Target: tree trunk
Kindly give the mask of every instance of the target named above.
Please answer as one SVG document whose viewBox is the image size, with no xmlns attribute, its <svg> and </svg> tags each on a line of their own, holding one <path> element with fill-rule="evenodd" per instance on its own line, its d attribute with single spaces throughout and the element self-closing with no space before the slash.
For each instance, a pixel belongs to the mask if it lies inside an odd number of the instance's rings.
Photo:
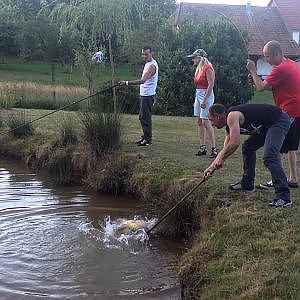
<svg viewBox="0 0 300 300">
<path fill-rule="evenodd" d="M 108 38 L 109 42 L 109 49 L 110 61 L 112 73 L 112 85 L 115 85 L 115 73 L 113 57 L 112 50 L 112 45 L 111 40 L 112 36 L 110 33 Z M 116 90 L 117 89 L 113 88 L 113 101 L 114 111 L 116 114 L 117 110 L 117 105 Z"/>
<path fill-rule="evenodd" d="M 53 93 L 52 91 L 53 95 L 53 100 L 56 101 L 56 93 L 55 89 L 56 77 L 55 68 L 55 64 L 53 61 L 51 64 L 51 71 L 52 81 Z"/>
</svg>

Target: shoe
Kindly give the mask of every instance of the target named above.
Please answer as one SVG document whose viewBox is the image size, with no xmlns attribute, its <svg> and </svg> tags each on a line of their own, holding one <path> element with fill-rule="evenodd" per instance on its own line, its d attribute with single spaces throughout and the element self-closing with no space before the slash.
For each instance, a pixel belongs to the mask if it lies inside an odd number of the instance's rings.
<svg viewBox="0 0 300 300">
<path fill-rule="evenodd" d="M 136 140 L 136 144 L 140 144 L 144 139 L 144 137 L 142 136 L 140 137 L 142 138 L 137 141 Z"/>
<path fill-rule="evenodd" d="M 207 154 L 206 145 L 201 145 L 198 152 L 194 154 L 197 156 L 207 155 L 205 154 Z"/>
<path fill-rule="evenodd" d="M 212 147 L 211 149 L 211 153 L 210 158 L 214 158 L 217 157 L 218 153 L 217 148 L 216 147 Z"/>
<path fill-rule="evenodd" d="M 265 184 L 260 184 L 259 187 L 263 189 L 270 189 L 274 188 L 274 186 L 272 182 L 273 181 L 268 181 L 270 182 L 266 182 Z M 292 182 L 288 181 L 288 186 L 291 188 L 298 188 L 299 186 L 297 182 Z"/>
<path fill-rule="evenodd" d="M 140 146 L 149 146 L 153 143 L 151 141 L 147 141 L 143 139 L 143 141 L 142 141 L 137 145 Z"/>
<path fill-rule="evenodd" d="M 292 182 L 288 181 L 288 186 L 291 188 L 298 188 L 299 186 L 297 182 Z"/>
<path fill-rule="evenodd" d="M 274 188 L 274 186 L 272 181 L 272 180 L 265 183 L 259 185 L 260 188 L 263 189 L 269 190 L 270 189 Z"/>
<path fill-rule="evenodd" d="M 271 202 L 270 202 L 268 206 L 271 207 L 276 207 L 274 208 L 283 207 L 288 207 L 292 205 L 292 201 L 290 199 L 286 200 L 280 199 L 275 199 Z"/>
<path fill-rule="evenodd" d="M 230 184 L 229 187 L 230 190 L 240 190 L 250 192 L 254 192 L 255 190 L 254 186 L 252 189 L 246 188 L 241 185 L 241 182 L 235 182 L 237 183 Z"/>
</svg>

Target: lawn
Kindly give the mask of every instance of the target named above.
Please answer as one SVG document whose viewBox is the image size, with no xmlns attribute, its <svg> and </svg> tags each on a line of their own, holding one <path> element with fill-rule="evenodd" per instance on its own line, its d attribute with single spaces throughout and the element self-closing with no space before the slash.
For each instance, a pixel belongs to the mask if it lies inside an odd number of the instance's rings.
<svg viewBox="0 0 300 300">
<path fill-rule="evenodd" d="M 163 225 L 169 228 L 176 228 L 181 221 L 187 229 L 197 223 L 192 240 L 188 240 L 186 254 L 181 258 L 179 271 L 185 299 L 299 299 L 300 291 L 300 189 L 291 189 L 293 207 L 284 209 L 271 209 L 266 205 L 274 196 L 273 191 L 265 191 L 257 189 L 255 193 L 235 192 L 228 192 L 228 185 L 239 180 L 242 173 L 241 146 L 225 163 L 224 167 L 218 171 L 196 191 L 189 198 L 174 214 L 166 219 Z M 141 158 L 130 178 L 139 189 L 140 193 L 148 193 L 147 204 L 160 203 L 161 210 L 155 213 L 162 215 L 191 188 L 200 181 L 204 170 L 213 161 L 208 156 L 198 157 L 194 155 L 198 148 L 198 138 L 195 118 L 185 117 L 153 116 L 153 145 L 143 148 L 135 146 L 135 141 L 139 139 L 141 132 L 137 115 L 122 115 L 122 148 L 116 152 L 116 157 L 135 155 Z M 78 121 L 78 115 L 74 112 L 58 112 L 35 123 L 36 135 L 23 141 L 13 141 L 12 145 L 22 151 L 29 152 L 40 147 L 49 148 L 57 140 L 59 124 L 66 115 Z M 5 80 L 41 80 L 43 71 L 39 63 L 36 70 L 41 78 L 36 77 L 23 66 L 19 72 L 17 66 L 15 71 L 4 72 L 3 65 L 0 66 L 0 74 L 6 74 Z M 270 179 L 269 174 L 262 162 L 262 150 L 257 155 L 256 185 Z M 273 103 L 272 94 L 266 93 L 255 93 L 252 103 Z M 217 147 L 221 149 L 225 133 L 225 129 L 216 130 Z M 49 112 L 45 110 L 26 110 L 32 120 Z M 15 109 L 10 110 L 1 110 L 1 121 L 5 120 Z M 71 83 L 80 82 L 80 74 L 74 72 Z M 68 84 L 68 75 L 61 73 L 59 78 Z M 283 164 L 287 171 L 287 159 L 283 158 Z M 78 131 L 81 130 L 80 122 L 76 122 Z M 128 75 L 126 68 L 124 68 L 124 76 Z M 44 74 L 45 80 L 49 75 Z"/>
<path fill-rule="evenodd" d="M 39 61 L 35 61 L 25 62 L 19 59 L 5 59 L 4 63 L 0 63 L 0 77 L 2 82 L 32 82 L 42 84 L 47 84 L 51 85 L 51 66 L 47 63 Z M 59 85 L 70 86 L 87 87 L 87 81 L 82 74 L 82 71 L 78 68 L 74 67 L 70 73 L 70 67 L 64 69 L 60 64 L 56 64 L 56 84 Z M 99 72 L 95 78 L 95 86 L 99 87 L 104 83 L 111 81 L 111 71 L 109 63 L 104 63 L 99 66 Z M 132 79 L 134 74 L 129 70 L 128 66 L 118 65 L 117 64 L 115 78 Z"/>
<path fill-rule="evenodd" d="M 0 64 L 0 82 L 9 82 L 13 83 L 18 82 L 31 82 L 43 85 L 51 85 L 51 66 L 47 63 L 39 61 L 35 61 L 25 62 L 19 59 L 5 59 L 5 61 Z M 82 71 L 78 68 L 74 67 L 70 74 L 70 68 L 64 69 L 60 64 L 56 64 L 56 84 L 59 85 L 81 87 L 87 87 L 87 81 L 82 74 Z M 104 63 L 99 66 L 99 72 L 95 78 L 94 83 L 97 88 L 107 84 L 111 79 L 111 71 L 109 63 Z M 118 65 L 117 63 L 115 67 L 116 71 L 115 77 L 118 79 L 134 79 L 136 76 L 132 68 L 125 65 Z M 273 104 L 273 100 L 271 92 L 255 92 L 255 93 L 250 103 L 268 103 Z M 139 73 L 141 70 L 138 70 L 138 75 Z"/>
<path fill-rule="evenodd" d="M 273 198 L 273 191 L 264 191 L 257 189 L 255 193 L 229 192 L 227 185 L 240 179 L 242 172 L 241 148 L 227 160 L 224 167 L 218 171 L 192 195 L 188 201 L 163 223 L 167 227 L 174 227 L 183 218 L 187 227 L 196 221 L 201 224 L 194 237 L 194 241 L 180 261 L 180 274 L 186 299 L 298 299 L 300 283 L 300 220 L 299 189 L 292 189 L 293 207 L 284 209 L 269 209 L 266 204 Z M 181 186 L 188 182 L 190 188 L 201 180 L 203 171 L 213 161 L 208 156 L 198 157 L 194 155 L 198 147 L 197 129 L 194 118 L 185 117 L 153 116 L 153 145 L 144 148 L 136 147 L 135 142 L 140 136 L 140 127 L 137 115 L 124 115 L 122 119 L 123 143 L 122 149 L 118 151 L 118 156 L 127 155 L 138 155 L 142 158 L 132 177 L 140 179 L 141 190 L 149 191 L 157 197 L 147 200 L 157 202 L 157 198 L 168 189 L 168 185 L 174 183 L 175 194 L 169 193 L 165 201 L 165 211 L 187 191 L 177 193 Z M 65 114 L 77 120 L 77 114 L 73 112 L 59 112 L 35 123 L 36 135 L 28 139 L 27 147 L 35 148 L 39 145 L 51 145 L 57 137 L 57 125 Z M 269 175 L 262 163 L 262 152 L 259 150 L 257 157 L 257 184 L 269 180 Z M 221 149 L 225 131 L 221 129 L 216 131 L 218 147 Z M 40 110 L 27 110 L 27 114 L 34 118 L 49 112 Z M 4 120 L 13 110 L 1 110 L 1 119 Z M 286 159 L 283 159 L 284 165 L 286 170 Z M 189 211 L 188 217 L 183 215 Z M 191 207 L 192 211 L 186 207 Z"/>
<path fill-rule="evenodd" d="M 270 91 L 266 91 L 262 92 L 255 91 L 255 93 L 253 97 L 250 102 L 250 103 L 267 104 L 274 104 L 273 96 L 271 92 Z"/>
<path fill-rule="evenodd" d="M 218 171 L 190 197 L 193 204 L 192 209 L 198 211 L 188 217 L 189 222 L 194 223 L 193 218 L 201 218 L 201 226 L 195 237 L 193 245 L 181 259 L 180 274 L 187 299 L 296 299 L 300 292 L 300 222 L 299 189 L 291 190 L 294 207 L 285 209 L 269 209 L 266 204 L 273 198 L 273 191 L 264 191 L 257 189 L 255 193 L 229 192 L 227 185 L 240 179 L 242 172 L 241 148 L 227 160 L 224 167 Z M 153 146 L 142 148 L 136 146 L 135 142 L 141 134 L 137 115 L 124 115 L 122 120 L 123 128 L 123 146 L 118 155 L 139 155 L 144 158 L 135 170 L 144 190 L 152 190 L 152 194 L 164 193 L 167 183 L 173 182 L 176 190 L 184 183 L 189 182 L 191 187 L 201 180 L 203 171 L 213 161 L 207 156 L 198 158 L 194 155 L 198 147 L 197 129 L 194 118 L 153 116 Z M 34 148 L 42 144 L 50 145 L 57 137 L 57 125 L 65 114 L 75 119 L 79 117 L 73 112 L 59 112 L 35 123 L 36 135 L 28 140 L 29 147 Z M 257 157 L 257 184 L 269 180 L 269 175 L 262 163 L 262 152 L 259 150 Z M 180 208 L 175 216 L 167 219 L 165 225 L 173 228 L 188 210 Z M 182 194 L 170 193 L 166 203 L 169 208 Z M 221 148 L 224 136 L 224 129 L 216 130 L 218 147 Z M 32 119 L 38 117 L 49 111 L 27 110 Z M 1 111 L 2 120 L 13 111 Z M 286 159 L 283 159 L 284 165 L 286 170 Z M 215 205 L 221 201 L 222 205 Z"/>
</svg>

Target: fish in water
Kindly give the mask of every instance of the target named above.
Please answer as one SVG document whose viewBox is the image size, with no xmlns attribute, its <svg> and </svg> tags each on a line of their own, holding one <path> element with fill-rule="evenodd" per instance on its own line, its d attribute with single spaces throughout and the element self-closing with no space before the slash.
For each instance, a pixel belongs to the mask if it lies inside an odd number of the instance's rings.
<svg viewBox="0 0 300 300">
<path fill-rule="evenodd" d="M 120 224 L 120 225 L 116 230 L 116 234 L 118 235 L 125 234 L 129 234 L 135 232 L 140 229 L 144 229 L 146 230 L 148 229 L 148 225 L 146 221 L 142 220 L 125 220 L 125 221 Z"/>
</svg>

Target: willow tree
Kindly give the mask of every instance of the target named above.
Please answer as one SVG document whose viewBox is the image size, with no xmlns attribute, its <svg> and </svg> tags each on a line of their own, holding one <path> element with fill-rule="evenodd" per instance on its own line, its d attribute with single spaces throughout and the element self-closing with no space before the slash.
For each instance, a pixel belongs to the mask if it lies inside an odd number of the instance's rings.
<svg viewBox="0 0 300 300">
<path fill-rule="evenodd" d="M 132 9 L 134 6 L 134 0 L 87 0 L 83 1 L 77 0 L 71 0 L 66 3 L 62 2 L 51 8 L 50 15 L 54 21 L 59 21 L 61 25 L 61 31 L 69 30 L 71 34 L 78 35 L 83 49 L 91 49 L 108 48 L 112 73 L 112 84 L 115 85 L 114 60 L 114 49 L 119 44 L 124 44 L 130 35 L 132 30 L 133 21 L 132 20 Z M 114 91 L 114 108 L 117 109 L 115 89 Z M 44 7 L 48 10 L 48 5 Z"/>
</svg>

